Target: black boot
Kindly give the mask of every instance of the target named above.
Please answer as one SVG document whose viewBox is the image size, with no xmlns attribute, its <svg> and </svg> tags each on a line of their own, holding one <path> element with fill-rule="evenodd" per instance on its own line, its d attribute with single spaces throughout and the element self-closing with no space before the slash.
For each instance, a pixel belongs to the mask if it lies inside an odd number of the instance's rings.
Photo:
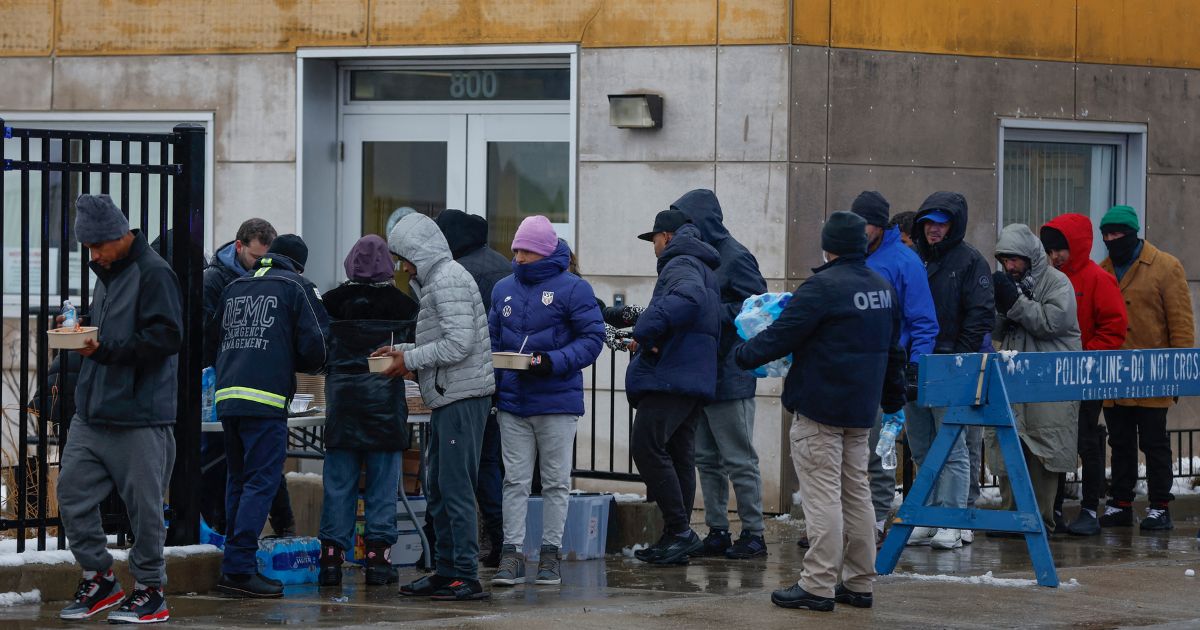
<svg viewBox="0 0 1200 630">
<path fill-rule="evenodd" d="M 318 584 L 323 587 L 340 585 L 342 581 L 342 566 L 344 562 L 344 551 L 340 546 L 330 542 L 322 541 L 321 553 L 319 563 Z"/>
<path fill-rule="evenodd" d="M 266 577 L 259 573 L 253 574 L 222 574 L 217 586 L 217 590 L 229 596 L 240 598 L 281 598 L 283 594 L 283 588 L 280 582 Z"/>
<path fill-rule="evenodd" d="M 485 552 L 481 551 L 479 562 L 482 566 L 489 568 L 497 568 L 500 562 L 503 544 L 503 533 L 502 526 L 490 523 L 485 526 L 485 537 L 487 548 Z"/>
<path fill-rule="evenodd" d="M 398 582 L 398 571 L 392 564 L 390 560 L 391 545 L 383 542 L 376 542 L 368 541 L 366 553 L 366 575 L 365 579 L 367 585 L 384 585 Z"/>
</svg>

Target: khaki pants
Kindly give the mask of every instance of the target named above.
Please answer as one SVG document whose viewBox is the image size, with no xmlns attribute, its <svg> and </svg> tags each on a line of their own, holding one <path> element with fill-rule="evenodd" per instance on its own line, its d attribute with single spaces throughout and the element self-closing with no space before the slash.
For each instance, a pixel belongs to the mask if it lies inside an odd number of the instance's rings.
<svg viewBox="0 0 1200 630">
<path fill-rule="evenodd" d="M 835 584 L 840 580 L 848 590 L 863 593 L 872 593 L 875 557 L 874 518 L 868 475 L 868 428 L 852 429 L 821 424 L 795 413 L 790 433 L 792 456 L 798 478 L 810 547 L 803 559 L 800 586 L 812 595 L 833 597 Z"/>
</svg>

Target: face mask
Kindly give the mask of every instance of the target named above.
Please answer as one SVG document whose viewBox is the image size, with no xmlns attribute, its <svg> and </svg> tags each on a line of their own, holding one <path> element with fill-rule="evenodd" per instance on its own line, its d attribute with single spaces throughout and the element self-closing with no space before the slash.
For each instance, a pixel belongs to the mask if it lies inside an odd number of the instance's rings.
<svg viewBox="0 0 1200 630">
<path fill-rule="evenodd" d="M 1130 262 L 1137 247 L 1139 240 L 1136 233 L 1127 233 L 1119 238 L 1109 241 L 1105 241 L 1105 245 L 1114 264 L 1120 266 L 1124 266 Z"/>
</svg>

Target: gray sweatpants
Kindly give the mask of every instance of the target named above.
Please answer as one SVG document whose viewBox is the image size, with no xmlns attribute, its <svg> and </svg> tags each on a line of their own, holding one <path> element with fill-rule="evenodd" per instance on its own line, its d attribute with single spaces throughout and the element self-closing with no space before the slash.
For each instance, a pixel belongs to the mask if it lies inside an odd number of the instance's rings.
<svg viewBox="0 0 1200 630">
<path fill-rule="evenodd" d="M 77 420 L 71 425 L 67 443 L 61 458 L 61 469 L 57 490 L 60 514 L 71 551 L 83 570 L 105 572 L 113 565 L 113 559 L 106 546 L 99 505 L 115 487 L 127 509 L 134 541 L 129 557 L 130 571 L 136 581 L 145 586 L 163 587 L 166 582 L 163 548 L 165 542 L 164 501 L 175 459 L 174 426 L 160 426 L 127 428 L 88 424 Z"/>
<path fill-rule="evenodd" d="M 523 417 L 500 411 L 497 417 L 500 429 L 505 474 L 503 484 L 503 519 L 504 543 L 516 546 L 518 553 L 524 552 L 523 545 L 526 535 L 526 519 L 534 462 L 540 461 L 543 506 L 542 517 L 542 545 L 561 547 L 568 507 L 573 450 L 578 417 L 567 414 L 557 414 Z"/>
<path fill-rule="evenodd" d="M 436 573 L 442 577 L 478 579 L 478 525 L 475 495 L 484 429 L 491 406 L 491 397 L 478 397 L 456 401 L 431 412 L 429 442 L 427 446 L 425 463 L 427 508 L 436 532 Z"/>
<path fill-rule="evenodd" d="M 732 482 L 743 533 L 761 535 L 763 530 L 761 477 L 758 458 L 753 442 L 755 403 L 753 398 L 735 400 L 715 402 L 705 406 L 697 424 L 695 442 L 695 460 L 704 501 L 706 526 L 712 529 L 728 530 L 730 525 L 727 513 L 729 487 Z"/>
</svg>

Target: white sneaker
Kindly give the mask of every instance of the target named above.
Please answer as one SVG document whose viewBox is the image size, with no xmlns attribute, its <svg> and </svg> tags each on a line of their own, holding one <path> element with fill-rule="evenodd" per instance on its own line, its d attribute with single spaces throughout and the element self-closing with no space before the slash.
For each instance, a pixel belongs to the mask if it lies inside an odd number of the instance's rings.
<svg viewBox="0 0 1200 630">
<path fill-rule="evenodd" d="M 922 527 L 919 526 L 914 528 L 907 542 L 907 546 L 919 546 L 930 545 L 932 540 L 938 531 L 936 528 Z"/>
<path fill-rule="evenodd" d="M 960 530 L 960 536 L 961 540 L 964 545 L 972 544 L 974 540 L 974 534 L 973 530 L 965 529 Z"/>
<path fill-rule="evenodd" d="M 930 542 L 930 546 L 935 549 L 947 550 L 959 548 L 963 545 L 960 530 L 956 529 L 943 528 L 938 530 L 936 534 Z"/>
</svg>

